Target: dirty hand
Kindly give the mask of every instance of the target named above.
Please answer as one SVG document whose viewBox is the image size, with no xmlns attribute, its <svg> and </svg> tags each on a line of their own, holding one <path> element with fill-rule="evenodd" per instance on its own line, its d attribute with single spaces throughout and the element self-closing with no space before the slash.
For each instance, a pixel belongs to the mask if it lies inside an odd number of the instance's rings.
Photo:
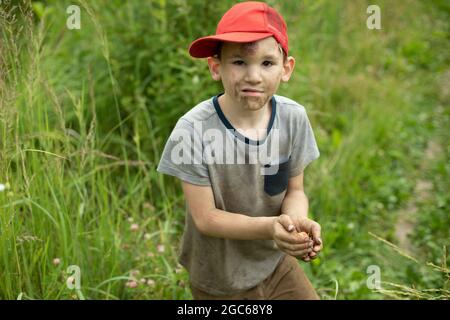
<svg viewBox="0 0 450 320">
<path fill-rule="evenodd" d="M 292 256 L 299 258 L 308 257 L 310 253 L 313 253 L 313 241 L 308 238 L 310 237 L 305 237 L 298 233 L 295 226 L 294 221 L 291 217 L 285 214 L 281 214 L 274 222 L 272 228 L 272 237 L 275 242 L 276 246 L 282 251 Z"/>
<path fill-rule="evenodd" d="M 321 237 L 321 226 L 316 222 L 310 219 L 306 218 L 294 217 L 292 220 L 297 231 L 302 233 L 313 241 L 313 251 L 301 258 L 305 261 L 309 261 L 316 258 L 317 254 L 321 251 L 323 247 L 323 243 Z"/>
</svg>

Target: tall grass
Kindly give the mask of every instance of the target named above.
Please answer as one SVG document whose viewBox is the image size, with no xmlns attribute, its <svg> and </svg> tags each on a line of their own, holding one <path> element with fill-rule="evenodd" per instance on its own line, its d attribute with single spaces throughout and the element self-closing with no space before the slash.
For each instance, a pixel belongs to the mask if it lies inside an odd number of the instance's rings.
<svg viewBox="0 0 450 320">
<path fill-rule="evenodd" d="M 16 6 L 3 0 L 0 13 L 0 182 L 9 186 L 0 196 L 0 297 L 6 299 L 171 299 L 190 298 L 186 273 L 176 262 L 178 245 L 184 222 L 184 201 L 177 180 L 157 174 L 155 169 L 165 142 L 177 119 L 197 103 L 220 91 L 219 85 L 211 81 L 205 63 L 189 58 L 186 48 L 192 39 L 214 31 L 217 20 L 233 2 L 208 3 L 201 1 L 153 1 L 80 1 L 81 30 L 70 30 L 65 27 L 67 1 L 23 2 Z M 417 280 L 423 270 L 419 263 L 413 266 L 401 257 L 388 259 L 385 246 L 368 234 L 372 232 L 394 242 L 395 211 L 409 201 L 416 180 L 422 173 L 417 170 L 428 139 L 438 134 L 448 138 L 448 112 L 441 113 L 441 121 L 428 125 L 439 105 L 448 107 L 448 97 L 442 89 L 448 69 L 448 29 L 445 2 L 435 2 L 432 6 L 412 1 L 399 2 L 377 1 L 382 11 L 382 30 L 368 30 L 365 24 L 368 1 L 346 2 L 318 1 L 268 1 L 282 12 L 288 22 L 291 50 L 298 63 L 290 84 L 281 86 L 280 92 L 306 105 L 323 156 L 306 171 L 305 184 L 311 203 L 311 215 L 323 225 L 325 249 L 320 258 L 304 267 L 323 298 L 354 299 L 393 297 L 389 292 L 372 291 L 366 287 L 367 265 L 380 265 L 385 282 L 414 282 L 429 289 L 442 285 L 435 277 Z M 424 203 L 423 211 L 430 211 L 429 222 L 444 217 L 449 204 L 448 185 L 441 177 L 448 176 L 448 152 L 435 163 L 433 176 L 442 206 Z M 436 249 L 448 244 L 448 228 L 443 225 L 419 230 Z M 77 292 L 66 285 L 70 264 L 81 269 L 81 288 Z M 422 257 L 440 266 L 445 259 L 435 250 L 431 256 Z M 415 298 L 440 297 L 435 291 Z M 397 294 L 395 298 L 415 297 Z M 414 244 L 424 247 L 419 238 Z"/>
</svg>

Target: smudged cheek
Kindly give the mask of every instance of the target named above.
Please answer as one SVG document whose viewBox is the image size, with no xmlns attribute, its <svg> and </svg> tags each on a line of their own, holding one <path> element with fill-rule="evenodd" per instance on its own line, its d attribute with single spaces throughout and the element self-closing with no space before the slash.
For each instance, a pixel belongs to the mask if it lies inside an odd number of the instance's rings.
<svg viewBox="0 0 450 320">
<path fill-rule="evenodd" d="M 239 82 L 235 77 L 229 76 L 227 77 L 223 77 L 223 85 L 226 92 L 232 96 L 237 97 L 239 96 Z"/>
<path fill-rule="evenodd" d="M 271 95 L 275 94 L 278 89 L 279 85 L 281 81 L 281 76 L 272 76 L 266 83 L 267 94 L 268 93 Z"/>
</svg>

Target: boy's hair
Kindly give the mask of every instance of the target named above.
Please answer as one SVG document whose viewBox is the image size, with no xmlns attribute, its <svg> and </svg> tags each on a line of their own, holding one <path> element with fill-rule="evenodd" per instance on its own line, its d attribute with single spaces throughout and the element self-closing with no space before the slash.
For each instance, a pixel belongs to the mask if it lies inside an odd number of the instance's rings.
<svg viewBox="0 0 450 320">
<path fill-rule="evenodd" d="M 275 9 L 262 2 L 250 1 L 248 2 L 242 2 L 235 5 L 224 14 L 217 27 L 216 34 L 211 36 L 202 37 L 192 42 L 189 48 L 189 52 L 192 57 L 201 58 L 211 57 L 219 53 L 221 48 L 223 42 L 251 43 L 272 36 L 278 42 L 287 57 L 289 51 L 288 42 L 287 26 L 281 15 Z"/>
<path fill-rule="evenodd" d="M 218 42 L 216 52 L 213 57 L 217 58 L 217 59 L 221 60 L 223 44 L 225 42 Z M 283 57 L 283 63 L 286 63 L 287 59 L 287 55 L 283 48 L 282 48 L 281 44 L 277 42 L 277 45 L 280 52 L 282 53 Z"/>
</svg>

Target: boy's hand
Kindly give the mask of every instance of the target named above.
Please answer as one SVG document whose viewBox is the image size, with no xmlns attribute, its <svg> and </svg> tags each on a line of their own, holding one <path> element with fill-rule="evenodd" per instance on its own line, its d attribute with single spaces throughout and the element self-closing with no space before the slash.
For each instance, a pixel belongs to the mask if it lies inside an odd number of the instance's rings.
<svg viewBox="0 0 450 320">
<path fill-rule="evenodd" d="M 296 229 L 293 219 L 289 216 L 285 214 L 281 214 L 274 222 L 272 232 L 272 236 L 278 248 L 284 252 L 292 256 L 299 258 L 309 257 L 308 256 L 313 253 L 313 241 L 308 238 L 310 237 L 304 237 L 299 234 Z"/>
<path fill-rule="evenodd" d="M 306 262 L 315 259 L 320 251 L 323 247 L 323 243 L 321 237 L 321 228 L 318 223 L 308 218 L 292 217 L 283 213 L 275 220 L 274 229 L 274 241 L 281 250 Z M 306 244 L 311 242 L 312 250 L 303 250 L 304 254 L 302 255 L 300 251 L 292 252 L 292 242 L 296 246 L 300 244 Z M 284 230 L 279 230 L 280 226 L 284 228 Z M 305 235 L 299 234 L 300 232 L 307 234 Z M 288 233 L 287 238 L 286 237 L 286 232 Z"/>
<path fill-rule="evenodd" d="M 313 251 L 301 258 L 307 262 L 311 260 L 316 258 L 317 255 L 323 247 L 323 243 L 321 237 L 321 228 L 319 224 L 311 219 L 305 218 L 294 217 L 292 220 L 298 232 L 306 232 L 312 239 L 314 243 L 313 246 Z"/>
</svg>

